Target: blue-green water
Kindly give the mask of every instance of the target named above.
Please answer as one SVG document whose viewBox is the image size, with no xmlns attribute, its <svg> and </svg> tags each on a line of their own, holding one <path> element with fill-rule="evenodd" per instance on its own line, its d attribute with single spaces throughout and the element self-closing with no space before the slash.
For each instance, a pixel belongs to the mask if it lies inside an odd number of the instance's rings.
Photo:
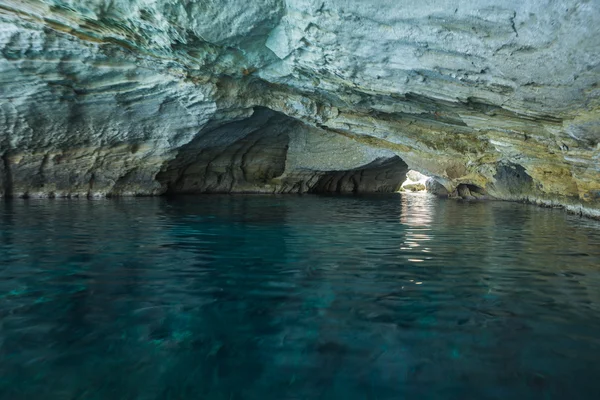
<svg viewBox="0 0 600 400">
<path fill-rule="evenodd" d="M 0 204 L 0 398 L 7 399 L 438 399 L 600 399 L 600 224 L 553 210 L 500 202 L 474 203 L 444 201 L 425 195 L 365 197 L 265 196 L 210 196 L 86 201 L 48 200 L 12 201 Z"/>
</svg>

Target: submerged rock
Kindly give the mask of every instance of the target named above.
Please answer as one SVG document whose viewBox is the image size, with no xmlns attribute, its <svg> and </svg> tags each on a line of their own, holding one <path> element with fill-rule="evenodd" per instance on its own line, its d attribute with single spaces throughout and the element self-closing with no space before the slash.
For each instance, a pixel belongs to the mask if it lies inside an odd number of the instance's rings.
<svg viewBox="0 0 600 400">
<path fill-rule="evenodd" d="M 0 194 L 4 196 L 76 196 L 147 195 L 176 192 L 396 191 L 409 167 L 429 175 L 449 192 L 461 192 L 460 185 L 470 185 L 495 198 L 559 205 L 588 215 L 600 216 L 600 46 L 600 2 L 579 0 L 477 1 L 458 4 L 447 0 L 405 4 L 395 1 L 326 0 L 190 1 L 157 0 L 0 0 Z"/>
</svg>

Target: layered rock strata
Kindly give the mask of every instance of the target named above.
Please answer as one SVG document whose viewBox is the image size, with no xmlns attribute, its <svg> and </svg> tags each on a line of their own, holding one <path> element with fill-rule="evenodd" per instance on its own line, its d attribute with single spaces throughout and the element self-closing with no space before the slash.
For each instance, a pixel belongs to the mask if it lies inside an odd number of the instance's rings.
<svg viewBox="0 0 600 400">
<path fill-rule="evenodd" d="M 184 0 L 0 0 L 0 193 L 4 196 L 71 196 L 150 195 L 172 192 L 352 192 L 397 190 L 408 168 L 430 175 L 451 194 L 467 193 L 560 206 L 591 216 L 600 216 L 600 6 L 598 1 L 511 0 L 500 3 L 486 0 L 417 2 L 341 0 L 188 1 Z"/>
</svg>

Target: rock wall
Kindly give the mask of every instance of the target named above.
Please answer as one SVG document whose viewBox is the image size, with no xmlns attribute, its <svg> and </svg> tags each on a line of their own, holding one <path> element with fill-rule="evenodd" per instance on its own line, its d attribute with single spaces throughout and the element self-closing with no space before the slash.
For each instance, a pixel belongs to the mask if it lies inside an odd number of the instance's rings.
<svg viewBox="0 0 600 400">
<path fill-rule="evenodd" d="M 176 157 L 165 165 L 156 178 L 170 193 L 290 193 L 323 192 L 353 193 L 362 192 L 389 192 L 398 190 L 408 171 L 407 165 L 391 151 L 376 149 L 357 144 L 348 138 L 305 125 L 297 120 L 265 108 L 257 108 L 251 117 L 228 123 L 202 132 L 188 144 L 180 148 Z"/>
<path fill-rule="evenodd" d="M 423 1 L 299 0 L 215 1 L 153 0 L 0 0 L 0 193 L 5 196 L 87 196 L 155 194 L 167 192 L 258 192 L 394 190 L 401 181 L 407 166 L 433 177 L 451 193 L 466 187 L 497 198 L 557 205 L 592 216 L 600 216 L 600 4 L 592 0 Z"/>
</svg>

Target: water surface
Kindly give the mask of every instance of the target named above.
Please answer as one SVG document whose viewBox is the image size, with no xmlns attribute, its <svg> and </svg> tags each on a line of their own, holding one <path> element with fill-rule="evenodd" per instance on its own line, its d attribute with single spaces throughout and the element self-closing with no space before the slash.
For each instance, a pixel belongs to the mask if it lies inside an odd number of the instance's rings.
<svg viewBox="0 0 600 400">
<path fill-rule="evenodd" d="M 83 200 L 12 201 L 0 204 L 0 399 L 235 399 L 600 399 L 600 223 L 552 210 L 501 202 L 473 203 L 440 200 L 419 194 L 358 197 L 274 196 L 208 196 L 87 201 Z"/>
</svg>

